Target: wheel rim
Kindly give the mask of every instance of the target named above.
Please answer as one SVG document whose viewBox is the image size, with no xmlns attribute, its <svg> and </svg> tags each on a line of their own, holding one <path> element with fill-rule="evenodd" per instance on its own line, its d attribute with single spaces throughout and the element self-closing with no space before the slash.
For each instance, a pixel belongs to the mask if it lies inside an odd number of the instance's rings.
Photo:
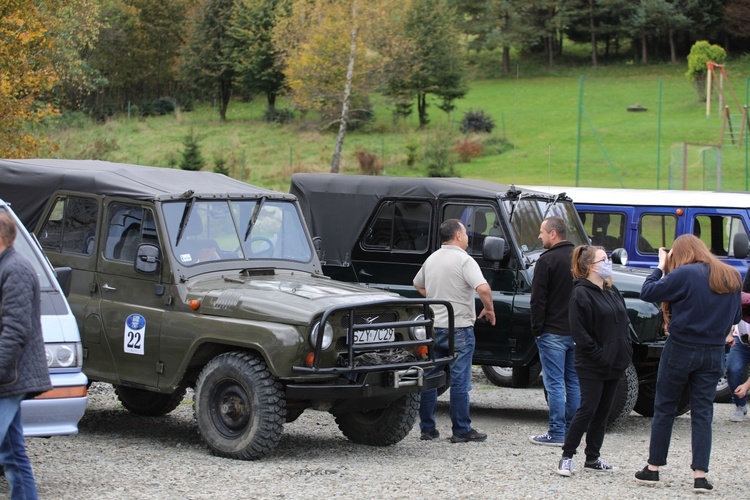
<svg viewBox="0 0 750 500">
<path fill-rule="evenodd" d="M 214 425 L 218 432 L 229 438 L 236 437 L 244 432 L 252 420 L 252 409 L 251 398 L 245 389 L 234 380 L 229 380 L 218 383 L 214 390 L 211 399 L 211 417 Z"/>
</svg>

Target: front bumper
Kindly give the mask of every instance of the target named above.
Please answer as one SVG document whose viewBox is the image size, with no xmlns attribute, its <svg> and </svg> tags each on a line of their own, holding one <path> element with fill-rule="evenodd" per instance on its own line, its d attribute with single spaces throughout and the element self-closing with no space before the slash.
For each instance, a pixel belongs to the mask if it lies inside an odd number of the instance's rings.
<svg viewBox="0 0 750 500">
<path fill-rule="evenodd" d="M 53 385 L 53 390 L 38 396 L 37 398 L 21 401 L 21 415 L 24 437 L 45 437 L 61 435 L 72 435 L 78 433 L 78 423 L 84 414 L 87 403 L 86 388 L 88 382 L 86 377 L 81 371 L 76 373 L 51 373 L 50 377 Z M 84 395 L 67 396 L 66 393 Z M 66 397 L 55 397 L 58 393 Z"/>
</svg>

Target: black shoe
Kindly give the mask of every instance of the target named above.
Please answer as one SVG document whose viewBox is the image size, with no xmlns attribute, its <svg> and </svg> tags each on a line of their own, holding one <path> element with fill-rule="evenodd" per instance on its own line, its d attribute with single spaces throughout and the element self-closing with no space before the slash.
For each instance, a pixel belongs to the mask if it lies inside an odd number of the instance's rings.
<svg viewBox="0 0 750 500">
<path fill-rule="evenodd" d="M 703 493 L 712 492 L 713 488 L 712 484 L 708 482 L 708 480 L 704 477 L 702 478 L 694 478 L 694 486 L 693 491 L 696 493 Z"/>
<path fill-rule="evenodd" d="M 472 428 L 470 431 L 464 434 L 453 434 L 451 438 L 451 443 L 476 442 L 481 442 L 487 440 L 487 434 L 479 432 Z"/>
<path fill-rule="evenodd" d="M 430 431 L 422 431 L 421 434 L 420 439 L 423 440 L 433 440 L 439 438 L 440 434 L 438 430 L 434 429 Z"/>
<path fill-rule="evenodd" d="M 639 482 L 646 484 L 652 485 L 656 484 L 659 480 L 659 471 L 653 471 L 648 469 L 648 466 L 645 466 L 642 470 L 635 473 L 635 479 Z"/>
</svg>

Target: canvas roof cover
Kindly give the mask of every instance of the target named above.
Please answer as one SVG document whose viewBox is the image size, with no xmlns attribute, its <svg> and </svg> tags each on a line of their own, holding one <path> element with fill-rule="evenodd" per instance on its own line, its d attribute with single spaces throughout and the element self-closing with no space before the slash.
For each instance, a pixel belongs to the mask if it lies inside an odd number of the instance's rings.
<svg viewBox="0 0 750 500">
<path fill-rule="evenodd" d="M 0 159 L 0 197 L 11 204 L 14 211 L 28 228 L 32 228 L 40 216 L 50 196 L 60 190 L 112 196 L 120 196 L 143 200 L 160 200 L 177 198 L 192 190 L 196 197 L 212 196 L 235 197 L 264 195 L 278 198 L 290 196 L 235 180 L 220 174 L 124 164 L 93 160 L 25 159 Z"/>
<path fill-rule="evenodd" d="M 319 174 L 299 173 L 292 176 L 290 192 L 298 198 L 312 237 L 321 237 L 325 253 L 324 258 L 327 265 L 348 266 L 351 251 L 373 211 L 381 199 L 391 197 L 414 199 L 437 199 L 449 196 L 453 198 L 476 198 L 496 200 L 505 196 L 512 186 L 489 181 L 458 178 L 413 178 L 333 174 Z M 545 199 L 552 199 L 552 195 L 519 188 L 518 192 L 533 194 Z"/>
</svg>

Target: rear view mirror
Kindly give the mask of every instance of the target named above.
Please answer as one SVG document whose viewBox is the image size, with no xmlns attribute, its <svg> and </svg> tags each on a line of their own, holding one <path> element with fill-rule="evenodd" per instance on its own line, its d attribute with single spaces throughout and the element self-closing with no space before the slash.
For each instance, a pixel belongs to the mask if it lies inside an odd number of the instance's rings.
<svg viewBox="0 0 750 500">
<path fill-rule="evenodd" d="M 138 246 L 135 261 L 135 270 L 140 273 L 145 274 L 153 274 L 158 271 L 160 262 L 160 248 L 152 244 L 142 244 Z"/>
</svg>

